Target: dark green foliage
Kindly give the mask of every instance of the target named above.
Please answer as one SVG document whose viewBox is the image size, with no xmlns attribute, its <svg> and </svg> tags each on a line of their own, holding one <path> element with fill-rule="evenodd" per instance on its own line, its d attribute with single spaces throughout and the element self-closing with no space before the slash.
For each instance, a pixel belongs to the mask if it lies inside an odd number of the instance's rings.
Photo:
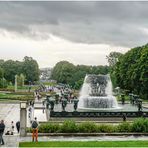
<svg viewBox="0 0 148 148">
<path fill-rule="evenodd" d="M 59 126 L 60 128 L 59 124 L 52 123 L 48 123 L 46 124 L 41 124 L 39 127 L 39 132 L 44 133 L 54 133 L 59 132 L 59 128 L 60 130 Z"/>
<path fill-rule="evenodd" d="M 116 86 L 118 86 L 123 89 L 129 90 L 129 91 L 134 93 L 140 95 L 140 97 L 144 99 L 148 99 L 148 60 L 148 44 L 144 45 L 146 46 L 138 47 L 134 48 L 129 51 L 120 58 L 119 57 L 119 61 L 115 64 L 112 72 L 111 73 L 112 79 L 113 77 L 115 84 L 116 82 Z"/>
<path fill-rule="evenodd" d="M 76 66 L 71 63 L 70 63 L 66 61 L 60 61 L 62 62 L 58 62 L 53 69 L 52 74 L 52 79 L 58 80 L 56 81 L 59 83 L 63 83 L 68 84 L 74 88 L 77 89 L 79 89 L 82 85 L 86 74 L 107 74 L 109 71 L 109 67 L 107 66 L 94 66 L 78 65 Z"/>
<path fill-rule="evenodd" d="M 92 133 L 97 131 L 97 125 L 95 123 L 91 122 L 83 122 L 85 123 L 80 123 L 78 126 L 78 131 L 84 133 Z"/>
<path fill-rule="evenodd" d="M 148 119 L 140 118 L 136 120 L 135 120 L 132 127 L 132 131 L 137 132 L 148 132 Z"/>
<path fill-rule="evenodd" d="M 22 72 L 23 70 L 22 75 L 23 73 L 26 79 L 26 83 L 27 81 L 29 84 L 29 80 L 31 82 L 38 81 L 39 80 L 39 76 L 40 72 L 39 74 L 39 68 L 38 63 L 31 57 L 26 57 L 28 56 L 24 57 L 24 60 L 22 66 Z"/>
<path fill-rule="evenodd" d="M 7 88 L 8 84 L 5 78 L 0 78 L 0 88 Z"/>
<path fill-rule="evenodd" d="M 4 72 L 3 68 L 0 67 L 0 79 L 4 77 Z"/>
<path fill-rule="evenodd" d="M 148 119 L 140 118 L 138 119 L 136 119 L 133 123 L 123 122 L 118 125 L 98 124 L 91 122 L 85 122 L 78 124 L 74 123 L 76 122 L 72 120 L 65 120 L 63 124 L 49 123 L 41 124 L 39 127 L 39 132 L 42 133 L 109 133 L 120 132 L 118 133 L 125 132 L 141 132 L 145 133 L 148 132 Z"/>
<path fill-rule="evenodd" d="M 58 62 L 55 66 L 52 72 L 52 78 L 56 80 L 57 80 L 57 82 L 63 83 L 67 83 L 71 81 L 72 77 L 73 73 L 74 75 L 75 70 L 75 66 L 72 64 L 66 61 L 60 61 L 62 62 Z"/>
<path fill-rule="evenodd" d="M 65 120 L 67 121 L 63 121 L 65 122 L 61 125 L 60 130 L 61 133 L 76 133 L 78 130 L 78 128 L 76 124 L 73 120 Z"/>
<path fill-rule="evenodd" d="M 102 125 L 98 125 L 97 132 L 104 133 L 111 133 L 115 131 L 115 126 L 111 125 L 100 124 Z"/>
<path fill-rule="evenodd" d="M 122 122 L 124 123 L 119 124 L 116 129 L 117 132 L 131 132 L 132 127 L 130 123 L 126 122 Z"/>
<path fill-rule="evenodd" d="M 15 75 L 24 75 L 24 77 L 27 84 L 30 80 L 32 82 L 39 80 L 39 68 L 37 63 L 33 58 L 29 57 L 24 57 L 24 61 L 23 62 L 10 60 L 4 61 L 5 60 L 0 60 L 0 78 L 3 77 L 9 82 L 10 82 L 14 83 L 15 79 Z"/>
<path fill-rule="evenodd" d="M 114 66 L 119 60 L 119 58 L 121 58 L 123 54 L 119 52 L 112 52 L 107 56 L 106 56 L 110 67 L 114 67 Z"/>
</svg>

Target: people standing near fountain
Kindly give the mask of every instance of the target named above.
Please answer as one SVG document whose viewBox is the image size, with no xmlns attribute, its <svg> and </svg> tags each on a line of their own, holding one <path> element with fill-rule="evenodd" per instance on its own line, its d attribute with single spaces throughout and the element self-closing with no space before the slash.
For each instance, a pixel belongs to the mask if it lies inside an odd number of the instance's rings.
<svg viewBox="0 0 148 148">
<path fill-rule="evenodd" d="M 36 116 L 35 119 L 32 123 L 32 141 L 34 141 L 34 138 L 37 143 L 38 139 L 38 124 Z"/>
</svg>

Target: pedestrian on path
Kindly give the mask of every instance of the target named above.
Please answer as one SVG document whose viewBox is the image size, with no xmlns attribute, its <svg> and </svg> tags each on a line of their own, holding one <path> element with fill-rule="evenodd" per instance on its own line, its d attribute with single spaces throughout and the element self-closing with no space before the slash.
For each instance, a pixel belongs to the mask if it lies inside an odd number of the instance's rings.
<svg viewBox="0 0 148 148">
<path fill-rule="evenodd" d="M 20 130 L 20 121 L 17 121 L 16 123 L 16 127 L 18 134 Z"/>
<path fill-rule="evenodd" d="M 34 141 L 34 138 L 37 143 L 38 139 L 38 124 L 36 116 L 35 119 L 32 123 L 32 141 Z"/>
<path fill-rule="evenodd" d="M 3 120 L 1 120 L 0 125 L 0 144 L 3 145 L 4 145 L 3 134 L 5 129 L 5 125 Z"/>
<path fill-rule="evenodd" d="M 12 120 L 11 125 L 11 135 L 15 134 L 14 133 L 14 122 Z"/>
</svg>

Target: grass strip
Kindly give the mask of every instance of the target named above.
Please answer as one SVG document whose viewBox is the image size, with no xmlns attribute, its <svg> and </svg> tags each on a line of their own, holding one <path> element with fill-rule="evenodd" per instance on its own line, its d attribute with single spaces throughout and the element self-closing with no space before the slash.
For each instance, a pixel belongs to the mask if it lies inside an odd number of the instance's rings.
<svg viewBox="0 0 148 148">
<path fill-rule="evenodd" d="M 21 142 L 19 143 L 19 147 L 148 147 L 148 141 L 144 141 L 138 140 L 140 141 L 56 141 L 40 142 Z"/>
</svg>

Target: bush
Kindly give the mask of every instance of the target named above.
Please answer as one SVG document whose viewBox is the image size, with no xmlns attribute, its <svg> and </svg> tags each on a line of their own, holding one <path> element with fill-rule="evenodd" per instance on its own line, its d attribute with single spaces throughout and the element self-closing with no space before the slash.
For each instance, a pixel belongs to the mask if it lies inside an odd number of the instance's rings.
<svg viewBox="0 0 148 148">
<path fill-rule="evenodd" d="M 78 125 L 78 132 L 83 133 L 92 133 L 97 131 L 97 127 L 95 123 L 91 122 L 85 122 Z"/>
<path fill-rule="evenodd" d="M 60 130 L 61 133 L 74 133 L 78 132 L 78 128 L 76 124 L 73 120 L 65 120 L 67 121 L 63 121 L 65 122 L 61 125 Z"/>
<path fill-rule="evenodd" d="M 127 122 L 122 122 L 124 123 L 119 124 L 116 129 L 117 132 L 131 132 L 131 128 L 132 128 L 131 124 Z"/>
<path fill-rule="evenodd" d="M 86 122 L 78 124 L 71 120 L 67 120 L 61 125 L 54 123 L 45 123 L 40 125 L 39 128 L 39 132 L 42 133 L 76 133 L 105 133 L 122 132 L 148 132 L 148 119 L 141 118 L 136 120 L 132 123 L 124 122 L 118 125 L 108 125 L 104 124 L 98 125 L 92 122 Z M 31 132 L 31 129 L 29 129 L 27 130 Z"/>
<path fill-rule="evenodd" d="M 140 118 L 138 119 L 137 119 L 133 122 L 132 129 L 133 132 L 148 132 L 148 119 Z"/>
<path fill-rule="evenodd" d="M 115 126 L 111 125 L 100 124 L 102 125 L 98 125 L 97 132 L 106 133 L 111 133 L 115 131 Z"/>
<path fill-rule="evenodd" d="M 44 123 L 46 124 L 41 124 L 38 129 L 39 129 L 39 132 L 42 133 L 55 133 L 59 132 L 60 127 L 59 124 L 53 123 L 46 123 L 48 124 Z"/>
</svg>

